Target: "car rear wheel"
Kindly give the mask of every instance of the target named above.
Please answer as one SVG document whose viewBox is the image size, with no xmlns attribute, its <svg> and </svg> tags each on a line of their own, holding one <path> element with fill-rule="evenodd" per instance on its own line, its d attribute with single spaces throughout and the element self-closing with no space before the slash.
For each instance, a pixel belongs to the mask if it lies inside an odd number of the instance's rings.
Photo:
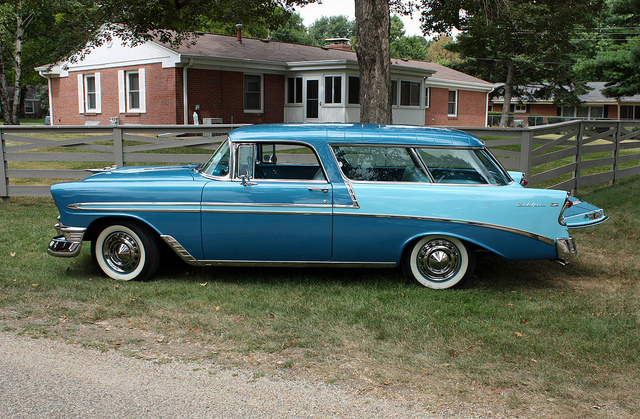
<svg viewBox="0 0 640 419">
<path fill-rule="evenodd" d="M 114 279 L 126 281 L 133 280 L 145 280 L 151 277 L 157 269 L 160 261 L 158 245 L 153 236 L 144 228 L 134 223 L 123 222 L 121 223 L 108 225 L 101 230 L 97 237 L 92 243 L 92 256 L 97 265 L 104 274 Z"/>
<path fill-rule="evenodd" d="M 458 239 L 444 236 L 437 236 L 426 236 L 415 242 L 407 248 L 402 261 L 402 270 L 407 279 L 414 280 L 427 287 L 435 289 L 444 289 L 463 285 L 471 276 L 475 268 L 475 252 Z"/>
</svg>

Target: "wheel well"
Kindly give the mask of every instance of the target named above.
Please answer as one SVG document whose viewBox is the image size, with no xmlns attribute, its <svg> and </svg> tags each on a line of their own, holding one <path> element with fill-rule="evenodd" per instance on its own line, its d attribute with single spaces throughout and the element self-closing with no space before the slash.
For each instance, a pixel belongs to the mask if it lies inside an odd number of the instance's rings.
<svg viewBox="0 0 640 419">
<path fill-rule="evenodd" d="M 407 257 L 407 253 L 411 251 L 416 243 L 423 238 L 427 236 L 439 236 L 444 237 L 455 238 L 459 240 L 466 246 L 469 251 L 478 251 L 487 250 L 482 247 L 468 240 L 464 237 L 462 237 L 445 233 L 426 233 L 415 237 L 406 242 L 405 246 L 403 247 L 401 257 L 401 261 Z"/>
<path fill-rule="evenodd" d="M 91 241 L 95 240 L 102 230 L 108 225 L 120 223 L 125 223 L 134 224 L 139 227 L 145 229 L 160 243 L 158 232 L 142 220 L 129 217 L 105 217 L 93 221 L 88 227 L 82 240 Z"/>
</svg>

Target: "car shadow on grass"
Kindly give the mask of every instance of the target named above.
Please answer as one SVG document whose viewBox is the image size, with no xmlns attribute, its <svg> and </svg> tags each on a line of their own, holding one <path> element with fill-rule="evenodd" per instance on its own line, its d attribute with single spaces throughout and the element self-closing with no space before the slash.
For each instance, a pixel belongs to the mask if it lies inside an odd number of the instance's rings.
<svg viewBox="0 0 640 419">
<path fill-rule="evenodd" d="M 169 258 L 164 261 L 155 277 L 150 281 L 180 280 L 204 283 L 213 282 L 259 284 L 295 283 L 309 285 L 317 285 L 329 283 L 351 286 L 382 287 L 411 287 L 422 288 L 421 285 L 405 279 L 400 269 L 376 268 L 288 267 L 235 267 L 231 266 L 209 267 L 197 267 L 191 266 L 176 258 Z M 562 286 L 562 279 L 572 276 L 574 269 L 570 266 L 561 266 L 558 262 L 545 260 L 525 261 L 509 261 L 493 254 L 480 254 L 477 260 L 475 274 L 462 289 L 511 290 L 518 290 L 552 288 Z"/>
</svg>

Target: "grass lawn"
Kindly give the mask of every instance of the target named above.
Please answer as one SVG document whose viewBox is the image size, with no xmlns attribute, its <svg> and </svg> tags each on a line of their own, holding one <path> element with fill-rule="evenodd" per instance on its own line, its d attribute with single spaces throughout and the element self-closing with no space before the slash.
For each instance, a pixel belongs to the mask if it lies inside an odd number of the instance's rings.
<svg viewBox="0 0 640 419">
<path fill-rule="evenodd" d="M 604 208 L 611 219 L 598 227 L 573 232 L 580 253 L 567 268 L 550 261 L 510 262 L 494 256 L 480 256 L 474 278 L 465 289 L 437 291 L 406 283 L 398 270 L 218 268 L 193 268 L 173 259 L 167 260 L 154 280 L 147 282 L 118 283 L 97 274 L 86 245 L 78 259 L 52 258 L 45 253 L 57 212 L 50 198 L 14 198 L 8 203 L 0 203 L 0 328 L 38 338 L 52 338 L 165 362 L 181 359 L 199 360 L 204 365 L 237 365 L 254 369 L 258 374 L 312 377 L 392 398 L 430 404 L 435 409 L 467 403 L 490 407 L 497 416 L 626 418 L 640 416 L 640 311 L 640 179 L 636 177 L 622 180 L 614 186 L 581 187 L 579 197 Z"/>
</svg>

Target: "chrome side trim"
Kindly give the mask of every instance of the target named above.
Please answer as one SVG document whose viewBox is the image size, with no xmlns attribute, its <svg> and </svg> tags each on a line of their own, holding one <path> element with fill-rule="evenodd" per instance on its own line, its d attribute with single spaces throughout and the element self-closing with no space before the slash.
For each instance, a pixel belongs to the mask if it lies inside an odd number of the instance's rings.
<svg viewBox="0 0 640 419">
<path fill-rule="evenodd" d="M 393 268 L 397 266 L 396 262 L 349 262 L 317 261 L 312 262 L 304 261 L 264 261 L 252 260 L 248 261 L 236 260 L 204 260 L 198 261 L 187 251 L 180 244 L 176 239 L 169 235 L 161 235 L 161 237 L 186 263 L 196 266 L 240 266 L 255 267 L 259 266 L 278 267 L 355 267 L 365 268 L 368 267 L 377 268 Z"/>
<path fill-rule="evenodd" d="M 394 268 L 398 265 L 394 262 L 343 262 L 321 261 L 316 262 L 300 261 L 241 261 L 219 260 L 204 260 L 199 262 L 201 266 L 234 266 L 257 267 L 301 267 L 305 268 L 322 267 L 349 268 Z"/>
<path fill-rule="evenodd" d="M 348 180 L 343 176 L 344 183 L 347 189 L 351 199 L 353 203 L 353 208 L 359 209 L 360 207 L 356 196 L 352 186 L 351 181 Z"/>
<path fill-rule="evenodd" d="M 369 217 L 376 218 L 403 219 L 412 220 L 460 224 L 488 228 L 513 233 L 534 239 L 550 245 L 555 245 L 555 241 L 553 239 L 531 232 L 510 227 L 487 223 L 465 220 L 460 220 L 432 217 L 410 216 L 396 215 L 368 214 L 341 212 L 335 212 L 334 215 L 338 216 Z"/>
<path fill-rule="evenodd" d="M 200 212 L 200 202 L 115 202 L 106 202 L 90 203 L 76 203 L 70 204 L 66 207 L 72 210 L 95 211 L 138 211 L 161 212 L 179 211 L 180 212 Z M 177 209 L 174 207 L 180 207 Z"/>
<path fill-rule="evenodd" d="M 198 266 L 202 265 L 176 240 L 176 239 L 169 235 L 161 235 L 160 237 L 170 246 L 183 261 L 191 265 Z"/>
<path fill-rule="evenodd" d="M 213 202 L 203 202 L 202 205 L 204 207 L 210 206 L 211 207 L 255 207 L 278 208 L 332 208 L 332 204 L 300 204 L 278 203 L 235 203 Z"/>
</svg>

